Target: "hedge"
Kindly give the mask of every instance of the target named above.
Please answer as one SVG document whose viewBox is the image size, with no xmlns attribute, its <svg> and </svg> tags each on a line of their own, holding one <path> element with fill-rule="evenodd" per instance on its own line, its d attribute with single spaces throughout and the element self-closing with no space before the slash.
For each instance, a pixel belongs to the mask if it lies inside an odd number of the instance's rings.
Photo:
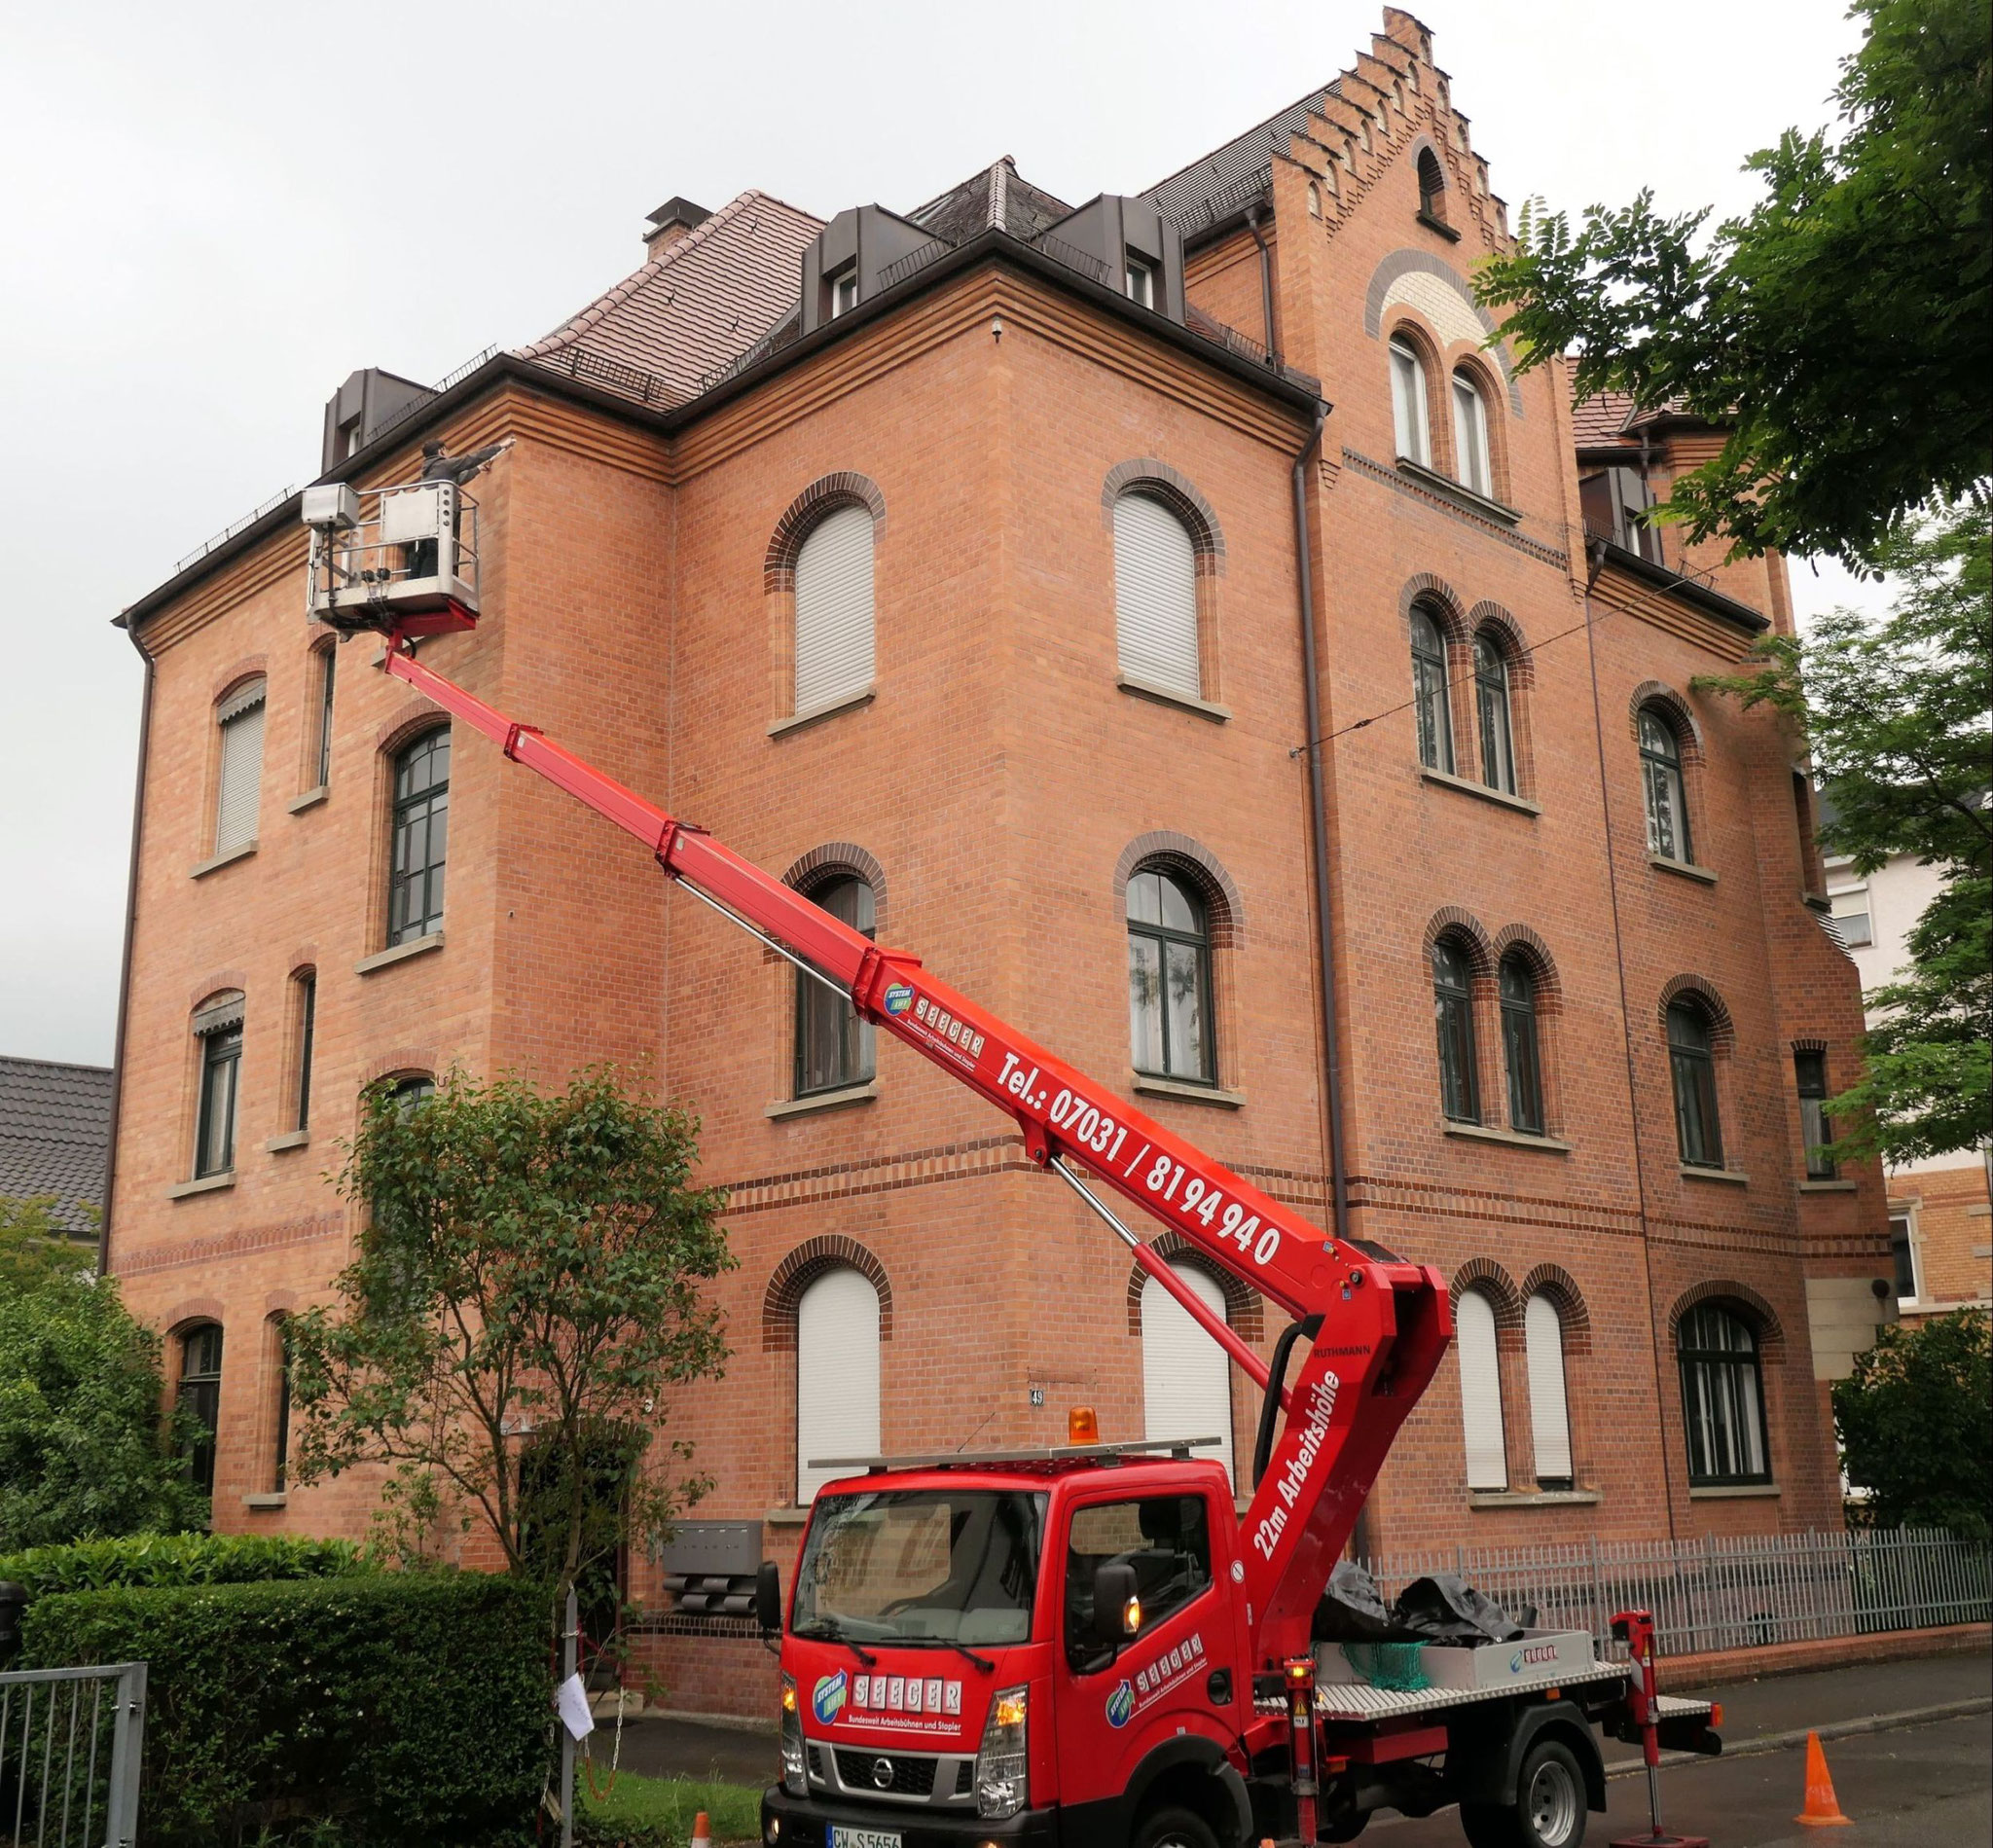
<svg viewBox="0 0 1993 1848">
<path fill-rule="evenodd" d="M 52 1594 L 120 1588 L 228 1584 L 344 1576 L 374 1570 L 355 1545 L 345 1540 L 237 1535 L 180 1534 L 136 1536 L 38 1546 L 0 1557 L 0 1581 L 16 1581 L 25 1586 L 31 1600 Z"/>
<path fill-rule="evenodd" d="M 551 1694 L 549 1596 L 541 1587 L 509 1577 L 455 1574 L 383 1574 L 304 1582 L 96 1591 L 46 1596 L 29 1607 L 24 1623 L 24 1667 L 146 1660 L 149 1670 L 140 1810 L 148 1848 L 195 1848 L 283 1835 L 306 1821 L 336 1823 L 344 1839 L 371 1848 L 529 1843 L 545 1767 Z"/>
</svg>

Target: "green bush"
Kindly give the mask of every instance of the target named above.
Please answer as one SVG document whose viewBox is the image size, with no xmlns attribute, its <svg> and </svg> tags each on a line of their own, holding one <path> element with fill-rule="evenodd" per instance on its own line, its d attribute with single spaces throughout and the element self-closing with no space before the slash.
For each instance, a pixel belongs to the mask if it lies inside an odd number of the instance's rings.
<svg viewBox="0 0 1993 1848">
<path fill-rule="evenodd" d="M 24 1666 L 145 1661 L 150 1665 L 140 1808 L 148 1848 L 206 1848 L 268 1836 L 280 1841 L 328 1821 L 363 1848 L 528 1843 L 545 1769 L 551 1699 L 549 1602 L 544 1589 L 514 1578 L 455 1573 L 414 1576 L 379 1574 L 306 1582 L 113 1589 L 46 1596 L 28 1608 L 24 1625 Z"/>
<path fill-rule="evenodd" d="M 35 1547 L 0 1557 L 0 1579 L 22 1583 L 32 1599 L 54 1594 L 111 1589 L 230 1584 L 345 1576 L 372 1570 L 356 1546 L 344 1540 L 278 1537 L 190 1534 L 145 1535 Z"/>
</svg>

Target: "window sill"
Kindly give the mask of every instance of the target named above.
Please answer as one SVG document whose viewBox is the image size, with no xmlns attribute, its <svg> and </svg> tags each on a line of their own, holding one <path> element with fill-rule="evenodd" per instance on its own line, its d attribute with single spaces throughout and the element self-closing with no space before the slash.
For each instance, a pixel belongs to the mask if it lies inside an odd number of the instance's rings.
<svg viewBox="0 0 1993 1848">
<path fill-rule="evenodd" d="M 1664 855 L 1650 852 L 1648 856 L 1649 865 L 1655 869 L 1707 885 L 1715 885 L 1718 881 L 1718 875 L 1710 869 Z"/>
<path fill-rule="evenodd" d="M 1853 1179 L 1837 1178 L 1802 1179 L 1798 1184 L 1798 1190 L 1803 1193 L 1853 1192 L 1858 1190 L 1859 1182 Z"/>
<path fill-rule="evenodd" d="M 355 974 L 364 976 L 411 958 L 442 949 L 446 940 L 441 930 L 376 953 L 362 959 L 353 965 Z"/>
<path fill-rule="evenodd" d="M 1234 715 L 1229 707 L 1185 695 L 1123 673 L 1118 675 L 1116 683 L 1120 690 L 1140 699 L 1179 709 L 1220 723 L 1227 721 Z"/>
<path fill-rule="evenodd" d="M 1499 806 L 1507 808 L 1535 816 L 1541 814 L 1540 805 L 1516 795 L 1435 769 L 1422 766 L 1422 779 L 1436 785 L 1456 790 Z"/>
<path fill-rule="evenodd" d="M 198 880 L 221 868 L 252 855 L 257 852 L 258 841 L 252 840 L 241 845 L 211 856 L 190 868 L 189 879 Z"/>
<path fill-rule="evenodd" d="M 858 692 L 844 696 L 767 726 L 767 737 L 774 739 L 807 727 L 840 713 L 870 704 L 876 696 L 876 688 L 869 685 Z"/>
<path fill-rule="evenodd" d="M 301 814 L 325 802 L 329 795 L 329 786 L 321 784 L 295 797 L 286 806 L 287 813 L 294 815 Z"/>
<path fill-rule="evenodd" d="M 232 1188 L 236 1180 L 235 1170 L 173 1184 L 166 1189 L 166 1197 L 171 1201 L 200 1194 Z"/>
<path fill-rule="evenodd" d="M 1568 1154 L 1573 1146 L 1568 1142 L 1552 1137 L 1468 1123 L 1449 1121 L 1444 1124 L 1444 1135 L 1469 1140 L 1481 1141 L 1559 1154 Z"/>
<path fill-rule="evenodd" d="M 1139 1094 L 1172 1099 L 1233 1110 L 1241 1108 L 1246 1101 L 1244 1092 L 1182 1081 L 1135 1071 L 1132 1075 L 1132 1088 Z"/>
<path fill-rule="evenodd" d="M 265 1511 L 282 1509 L 287 1505 L 287 1494 L 281 1491 L 244 1494 L 241 1499 L 245 1508 L 256 1511 Z"/>
<path fill-rule="evenodd" d="M 1461 483 L 1408 456 L 1400 455 L 1396 457 L 1397 470 L 1421 486 L 1496 524 L 1509 527 L 1518 525 L 1522 517 L 1519 510 L 1482 494 Z"/>
<path fill-rule="evenodd" d="M 802 1115 L 839 1109 L 870 1102 L 878 1096 L 877 1079 L 860 1084 L 815 1094 L 804 1098 L 771 1103 L 765 1106 L 765 1115 L 772 1120 L 782 1120 Z"/>
<path fill-rule="evenodd" d="M 1776 1499 L 1783 1493 L 1778 1485 L 1772 1483 L 1732 1485 L 1691 1485 L 1688 1492 L 1691 1500 L 1761 1499 Z"/>
<path fill-rule="evenodd" d="M 1458 242 L 1463 235 L 1459 230 L 1421 209 L 1415 213 L 1416 222 L 1453 242 Z"/>
<path fill-rule="evenodd" d="M 768 1509 L 763 1516 L 764 1526 L 785 1529 L 799 1529 L 808 1523 L 811 1511 L 809 1507 L 792 1505 Z"/>
<path fill-rule="evenodd" d="M 1469 1491 L 1469 1508 L 1477 1509 L 1595 1505 L 1603 1501 L 1602 1493 L 1596 1490 L 1575 1489 L 1569 1490 L 1512 1491 Z"/>
<path fill-rule="evenodd" d="M 267 1141 L 263 1145 L 265 1152 L 275 1153 L 308 1145 L 310 1139 L 309 1131 L 305 1128 L 281 1134 Z"/>
<path fill-rule="evenodd" d="M 1742 1186 L 1748 1184 L 1748 1176 L 1745 1172 L 1697 1166 L 1684 1163 L 1679 1165 L 1680 1173 L 1684 1178 Z"/>
</svg>

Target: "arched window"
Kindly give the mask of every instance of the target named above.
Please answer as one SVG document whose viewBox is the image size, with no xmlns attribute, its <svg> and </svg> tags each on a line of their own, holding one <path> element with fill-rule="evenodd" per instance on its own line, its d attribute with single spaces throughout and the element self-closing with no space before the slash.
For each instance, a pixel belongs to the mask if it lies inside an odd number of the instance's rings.
<svg viewBox="0 0 1993 1848">
<path fill-rule="evenodd" d="M 874 516 L 866 506 L 846 505 L 835 508 L 812 527 L 796 555 L 794 572 L 794 709 L 802 715 L 864 694 L 873 684 L 875 673 L 874 562 Z"/>
<path fill-rule="evenodd" d="M 1144 1434 L 1148 1439 L 1220 1437 L 1220 1449 L 1195 1452 L 1200 1457 L 1217 1456 L 1231 1479 L 1234 1466 L 1229 1363 L 1223 1350 L 1156 1279 L 1145 1279 L 1141 1299 L 1144 1417 Z M 1220 1286 L 1198 1266 L 1171 1265 L 1206 1306 L 1223 1320 L 1226 1306 Z"/>
<path fill-rule="evenodd" d="M 860 1019 L 848 999 L 799 971 L 795 979 L 796 1013 L 794 1074 L 794 1097 L 801 1098 L 870 1082 L 875 1073 L 875 1029 Z M 840 874 L 810 891 L 811 901 L 869 938 L 876 930 L 876 898 L 872 888 L 863 878 Z"/>
<path fill-rule="evenodd" d="M 292 1359 L 287 1316 L 272 1317 L 275 1353 L 275 1379 L 270 1490 L 275 1493 L 284 1493 L 287 1487 L 291 1412 L 291 1380 Z"/>
<path fill-rule="evenodd" d="M 1673 1001 L 1667 1009 L 1666 1021 L 1680 1159 L 1686 1166 L 1719 1169 L 1724 1165 L 1715 1074 L 1714 1038 L 1708 1014 L 1699 1002 L 1685 998 Z"/>
<path fill-rule="evenodd" d="M 1652 853 L 1685 863 L 1693 860 L 1684 784 L 1679 738 L 1674 724 L 1652 707 L 1641 708 L 1638 723 L 1649 850 Z"/>
<path fill-rule="evenodd" d="M 826 1271 L 804 1289 L 797 1306 L 797 1504 L 807 1506 L 822 1484 L 850 1470 L 813 1467 L 818 1461 L 878 1455 L 881 1447 L 881 1332 L 880 1300 L 874 1285 L 858 1271 L 842 1266 Z"/>
<path fill-rule="evenodd" d="M 433 1076 L 421 1072 L 403 1076 L 395 1081 L 390 1092 L 390 1100 L 396 1108 L 405 1115 L 414 1110 L 435 1094 L 436 1086 Z"/>
<path fill-rule="evenodd" d="M 1491 498 L 1493 494 L 1487 410 L 1479 385 L 1464 371 L 1455 372 L 1452 381 L 1456 474 L 1461 483 L 1474 492 Z"/>
<path fill-rule="evenodd" d="M 451 732 L 448 726 L 429 731 L 403 748 L 394 759 L 391 833 L 388 947 L 411 942 L 442 930 L 448 824 Z"/>
<path fill-rule="evenodd" d="M 1474 637 L 1473 658 L 1483 782 L 1490 787 L 1511 794 L 1516 792 L 1509 668 L 1499 642 L 1485 631 Z"/>
<path fill-rule="evenodd" d="M 323 789 L 329 786 L 333 751 L 337 660 L 337 642 L 329 640 L 314 651 L 317 682 L 313 761 L 316 787 Z"/>
<path fill-rule="evenodd" d="M 1458 1348 L 1468 1487 L 1471 1490 L 1500 1491 L 1508 1488 L 1504 1422 L 1498 1354 L 1496 1316 L 1492 1302 L 1482 1290 L 1470 1289 L 1462 1292 L 1456 1307 L 1456 1344 Z"/>
<path fill-rule="evenodd" d="M 1500 1006 L 1510 1129 L 1527 1134 L 1543 1135 L 1545 1122 L 1541 1080 L 1536 977 L 1527 960 L 1517 952 L 1503 959 L 1499 973 Z"/>
<path fill-rule="evenodd" d="M 1525 1308 L 1525 1339 L 1531 1410 L 1535 1475 L 1539 1487 L 1569 1488 L 1574 1478 L 1566 1386 L 1562 1318 L 1549 1295 L 1540 1292 L 1531 1296 Z"/>
<path fill-rule="evenodd" d="M 1416 349 L 1405 340 L 1393 340 L 1389 346 L 1396 450 L 1398 457 L 1431 467 L 1431 440 L 1425 369 Z"/>
<path fill-rule="evenodd" d="M 1318 182 L 1311 181 L 1307 188 L 1307 201 L 1310 214 L 1318 218 L 1323 217 L 1323 203 L 1322 191 Z"/>
<path fill-rule="evenodd" d="M 1458 941 L 1443 937 L 1432 946 L 1431 959 L 1442 1110 L 1450 1120 L 1479 1122 L 1478 1095 L 1469 960 Z"/>
<path fill-rule="evenodd" d="M 1415 714 L 1420 760 L 1425 767 L 1452 775 L 1455 768 L 1446 645 L 1441 629 L 1428 610 L 1415 606 L 1410 618 Z"/>
<path fill-rule="evenodd" d="M 1195 546 L 1191 533 L 1180 519 L 1155 495 L 1130 490 L 1115 499 L 1113 513 L 1118 664 L 1121 674 L 1141 684 L 1193 700 L 1201 698 L 1203 687 L 1199 647 Z"/>
<path fill-rule="evenodd" d="M 1212 973 L 1208 911 L 1186 882 L 1167 872 L 1150 869 L 1134 874 L 1127 886 L 1131 1043 L 1131 1060 L 1137 1071 L 1197 1083 L 1215 1084 L 1216 1073 L 1212 1031 Z"/>
<path fill-rule="evenodd" d="M 295 1063 L 292 1081 L 295 1105 L 293 1130 L 307 1132 L 310 1122 L 311 1091 L 316 1033 L 317 977 L 315 968 L 307 967 L 296 971 L 291 978 L 293 1017 L 293 1046 Z"/>
<path fill-rule="evenodd" d="M 193 1027 L 200 1054 L 194 1178 L 199 1179 L 233 1172 L 245 1008 L 243 993 L 231 990 L 211 997 L 194 1016 Z"/>
<path fill-rule="evenodd" d="M 1443 224 L 1446 220 L 1444 172 L 1440 163 L 1431 147 L 1420 151 L 1417 163 L 1421 214 Z"/>
<path fill-rule="evenodd" d="M 179 1378 L 175 1402 L 191 1414 L 195 1429 L 185 1455 L 190 1478 L 200 1493 L 212 1495 L 215 1469 L 224 1331 L 219 1323 L 208 1322 L 192 1324 L 181 1332 Z"/>
<path fill-rule="evenodd" d="M 1743 1485 L 1770 1481 L 1759 1354 L 1754 1330 L 1732 1307 L 1717 1302 L 1702 1302 L 1682 1317 L 1678 1339 L 1690 1480 L 1696 1486 Z"/>
<path fill-rule="evenodd" d="M 254 844 L 258 837 L 260 785 L 264 740 L 267 683 L 260 675 L 237 686 L 215 708 L 220 737 L 214 852 L 220 854 Z"/>
</svg>

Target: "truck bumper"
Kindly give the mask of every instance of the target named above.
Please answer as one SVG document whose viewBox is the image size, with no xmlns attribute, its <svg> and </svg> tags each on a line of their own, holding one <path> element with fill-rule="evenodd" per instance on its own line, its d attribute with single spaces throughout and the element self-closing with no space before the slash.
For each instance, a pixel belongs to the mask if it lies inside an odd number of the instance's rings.
<svg viewBox="0 0 1993 1848">
<path fill-rule="evenodd" d="M 909 1814 L 908 1809 L 868 1806 L 819 1798 L 791 1796 L 778 1786 L 766 1790 L 761 1805 L 762 1840 L 779 1848 L 829 1848 L 832 1826 L 857 1830 L 880 1831 L 897 1838 L 903 1848 L 956 1848 L 986 1842 L 1018 1843 L 1020 1848 L 1055 1848 L 1060 1839 L 1055 1810 L 1028 1810 L 999 1822 L 972 1815 Z"/>
</svg>

